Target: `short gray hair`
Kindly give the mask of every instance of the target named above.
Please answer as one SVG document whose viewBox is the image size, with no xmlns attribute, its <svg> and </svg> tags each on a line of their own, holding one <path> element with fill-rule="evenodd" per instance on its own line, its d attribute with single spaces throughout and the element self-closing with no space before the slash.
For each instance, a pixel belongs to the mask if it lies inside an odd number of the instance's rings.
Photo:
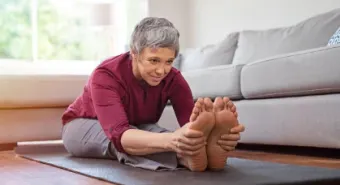
<svg viewBox="0 0 340 185">
<path fill-rule="evenodd" d="M 179 32 L 170 21 L 164 18 L 148 17 L 141 20 L 135 27 L 132 33 L 131 38 L 130 45 L 130 49 L 138 54 L 145 48 L 149 47 L 162 48 L 172 48 L 175 52 L 175 56 L 177 57 L 179 50 L 179 36 L 180 36 Z"/>
</svg>

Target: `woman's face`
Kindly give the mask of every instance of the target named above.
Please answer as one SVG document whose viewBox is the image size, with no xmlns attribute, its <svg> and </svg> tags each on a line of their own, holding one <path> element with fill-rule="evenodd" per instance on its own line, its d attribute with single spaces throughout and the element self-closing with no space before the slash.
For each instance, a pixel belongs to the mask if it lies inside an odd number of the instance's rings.
<svg viewBox="0 0 340 185">
<path fill-rule="evenodd" d="M 132 54 L 133 58 L 133 72 L 137 79 L 146 81 L 150 86 L 157 86 L 167 75 L 170 71 L 172 67 L 172 64 L 175 58 L 175 51 L 169 48 L 146 48 L 138 55 Z"/>
</svg>

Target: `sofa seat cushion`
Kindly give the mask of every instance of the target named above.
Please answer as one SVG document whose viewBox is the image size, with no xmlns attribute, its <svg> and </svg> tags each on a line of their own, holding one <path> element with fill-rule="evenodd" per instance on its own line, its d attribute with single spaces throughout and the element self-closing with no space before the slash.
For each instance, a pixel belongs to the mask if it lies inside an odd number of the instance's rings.
<svg viewBox="0 0 340 185">
<path fill-rule="evenodd" d="M 286 145 L 315 147 L 336 148 L 340 149 L 340 123 L 339 125 L 340 116 L 339 112 L 340 108 L 340 94 L 329 94 L 325 95 L 321 95 L 297 97 L 264 99 L 234 101 L 238 111 L 239 118 L 239 122 L 245 125 L 246 131 L 242 135 L 240 143 L 279 145 Z"/>
<path fill-rule="evenodd" d="M 241 92 L 245 98 L 266 98 L 283 97 L 305 95 L 314 95 L 319 94 L 340 92 L 340 45 L 335 46 L 318 48 L 279 56 L 267 59 L 246 65 L 243 67 L 241 75 Z"/>
<path fill-rule="evenodd" d="M 184 77 L 188 83 L 193 93 L 194 99 L 198 99 L 200 97 L 207 97 L 214 98 L 218 96 L 228 96 L 233 99 L 237 99 L 242 98 L 240 87 L 240 73 L 243 65 L 224 65 L 220 66 L 217 66 L 204 69 L 194 70 L 183 72 L 182 73 Z"/>
<path fill-rule="evenodd" d="M 0 109 L 7 108 L 25 108 L 29 107 L 33 108 L 44 107 L 62 107 L 67 106 L 74 101 L 75 98 L 81 93 L 86 82 L 89 76 L 75 75 L 0 75 Z"/>
</svg>

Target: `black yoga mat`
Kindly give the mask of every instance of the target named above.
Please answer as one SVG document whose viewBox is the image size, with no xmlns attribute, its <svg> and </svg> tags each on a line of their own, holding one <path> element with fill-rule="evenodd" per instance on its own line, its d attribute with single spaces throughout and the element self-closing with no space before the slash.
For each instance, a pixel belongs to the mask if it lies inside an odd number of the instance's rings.
<svg viewBox="0 0 340 185">
<path fill-rule="evenodd" d="M 52 145 L 30 145 L 17 147 L 15 151 L 19 156 L 36 161 L 71 171 L 91 177 L 103 180 L 117 184 L 140 185 L 174 185 L 178 184 L 193 185 L 213 184 L 214 185 L 259 185 L 296 184 L 317 185 L 321 184 L 330 185 L 340 185 L 340 170 L 312 167 L 274 163 L 233 158 L 228 158 L 228 164 L 223 171 L 217 172 L 205 171 L 207 172 L 191 172 L 186 170 L 174 171 L 166 171 L 158 172 L 135 168 L 126 165 L 120 164 L 116 161 L 112 160 L 100 159 L 76 158 L 69 155 L 61 144 L 58 145 L 54 144 Z"/>
</svg>

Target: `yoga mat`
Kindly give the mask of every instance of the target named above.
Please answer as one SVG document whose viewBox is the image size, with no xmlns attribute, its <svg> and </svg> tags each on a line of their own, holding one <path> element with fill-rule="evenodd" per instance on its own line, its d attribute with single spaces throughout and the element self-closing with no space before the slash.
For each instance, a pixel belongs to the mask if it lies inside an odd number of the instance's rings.
<svg viewBox="0 0 340 185">
<path fill-rule="evenodd" d="M 71 157 L 66 151 L 62 144 L 54 144 L 50 145 L 36 145 L 18 146 L 14 151 L 20 156 L 32 160 L 64 169 L 88 176 L 117 184 L 140 185 L 174 185 L 178 184 L 193 185 L 201 185 L 205 184 L 222 185 L 230 184 L 243 185 L 259 185 L 296 184 L 300 185 L 304 184 L 309 185 L 324 184 L 331 185 L 340 184 L 340 170 L 323 168 L 292 165 L 249 160 L 233 158 L 228 158 L 228 164 L 223 171 L 215 172 L 208 171 L 204 172 L 191 172 L 187 170 L 155 172 L 138 168 L 134 168 L 126 165 L 120 164 L 117 161 L 104 159 L 79 158 Z"/>
</svg>

